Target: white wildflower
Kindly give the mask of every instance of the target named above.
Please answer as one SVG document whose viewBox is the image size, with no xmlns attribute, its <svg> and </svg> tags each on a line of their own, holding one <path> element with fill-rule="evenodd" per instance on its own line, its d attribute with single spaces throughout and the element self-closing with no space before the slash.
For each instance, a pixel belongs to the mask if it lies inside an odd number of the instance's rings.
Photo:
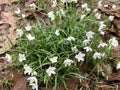
<svg viewBox="0 0 120 90">
<path fill-rule="evenodd" d="M 99 23 L 100 25 L 98 31 L 100 31 L 106 27 L 106 24 L 105 26 L 104 21 L 100 21 Z"/>
<path fill-rule="evenodd" d="M 22 14 L 22 18 L 25 18 L 27 16 L 24 14 Z"/>
<path fill-rule="evenodd" d="M 37 6 L 35 5 L 37 4 L 33 3 L 28 6 L 35 10 Z"/>
<path fill-rule="evenodd" d="M 75 41 L 75 38 L 71 36 L 70 36 L 66 39 L 69 41 Z"/>
<path fill-rule="evenodd" d="M 55 18 L 55 16 L 53 11 L 50 11 L 48 14 L 48 16 L 51 20 L 52 22 Z"/>
<path fill-rule="evenodd" d="M 85 52 L 91 52 L 92 50 L 93 49 L 89 47 L 85 47 L 83 48 L 87 51 Z"/>
<path fill-rule="evenodd" d="M 104 35 L 106 33 L 101 30 L 100 33 L 102 35 Z"/>
<path fill-rule="evenodd" d="M 117 38 L 111 38 L 109 41 L 109 42 L 113 47 L 117 47 L 119 44 L 117 40 L 115 39 Z"/>
<path fill-rule="evenodd" d="M 24 66 L 24 74 L 26 74 L 30 75 L 32 72 L 32 68 L 26 64 Z"/>
<path fill-rule="evenodd" d="M 30 77 L 26 79 L 29 81 L 29 85 L 31 86 L 33 90 L 38 90 L 38 81 L 36 77 Z"/>
<path fill-rule="evenodd" d="M 88 8 L 88 5 L 89 4 L 85 3 L 80 6 L 83 8 Z"/>
<path fill-rule="evenodd" d="M 94 59 L 101 59 L 104 55 L 104 54 L 97 52 L 95 52 L 93 56 Z"/>
<path fill-rule="evenodd" d="M 60 9 L 61 14 L 64 16 L 65 16 L 65 11 L 62 9 Z"/>
<path fill-rule="evenodd" d="M 19 62 L 25 61 L 26 59 L 25 54 L 22 54 L 20 53 L 18 58 Z"/>
<path fill-rule="evenodd" d="M 74 53 L 78 52 L 77 46 L 75 46 L 71 48 L 73 52 L 76 52 Z"/>
<path fill-rule="evenodd" d="M 37 72 L 35 71 L 34 70 L 31 74 L 32 76 L 37 75 Z"/>
<path fill-rule="evenodd" d="M 84 9 L 87 9 L 85 10 L 89 12 L 91 10 L 92 9 L 88 8 L 88 4 L 86 3 L 85 3 L 80 6 Z"/>
<path fill-rule="evenodd" d="M 87 13 L 88 12 L 92 10 L 90 8 L 86 8 Z"/>
<path fill-rule="evenodd" d="M 46 71 L 46 74 L 47 72 L 48 76 L 52 76 L 50 75 L 55 74 L 55 69 L 57 68 L 53 67 L 50 66 Z"/>
<path fill-rule="evenodd" d="M 109 20 L 112 21 L 114 20 L 114 16 L 109 16 Z"/>
<path fill-rule="evenodd" d="M 104 7 L 108 7 L 108 5 L 104 5 Z"/>
<path fill-rule="evenodd" d="M 82 21 L 86 15 L 81 15 L 80 20 Z"/>
<path fill-rule="evenodd" d="M 112 9 L 115 9 L 117 6 L 113 4 L 112 7 Z"/>
<path fill-rule="evenodd" d="M 101 19 L 101 14 L 100 13 L 96 13 L 95 16 L 97 19 Z"/>
<path fill-rule="evenodd" d="M 89 39 L 93 38 L 93 36 L 95 33 L 91 31 L 90 31 L 86 33 L 87 39 Z"/>
<path fill-rule="evenodd" d="M 102 42 L 102 44 L 101 42 L 98 46 L 98 48 L 103 47 L 103 49 L 106 45 L 107 47 L 107 44 Z"/>
<path fill-rule="evenodd" d="M 10 54 L 5 54 L 5 59 L 6 57 L 8 62 L 12 62 L 12 58 Z"/>
<path fill-rule="evenodd" d="M 60 34 L 60 30 L 58 28 L 55 32 L 56 36 L 59 36 Z"/>
<path fill-rule="evenodd" d="M 57 13 L 57 15 L 59 15 L 65 16 L 65 11 L 62 9 L 61 9 L 55 13 Z"/>
<path fill-rule="evenodd" d="M 118 62 L 116 68 L 117 70 L 120 69 L 120 62 Z"/>
<path fill-rule="evenodd" d="M 74 57 L 79 61 L 77 62 L 84 61 L 85 54 L 80 52 Z"/>
<path fill-rule="evenodd" d="M 34 40 L 35 38 L 35 36 L 30 35 L 32 34 L 28 34 L 25 36 L 29 39 L 27 40 Z"/>
<path fill-rule="evenodd" d="M 18 36 L 22 36 L 23 34 L 23 30 L 22 29 L 18 29 L 17 28 L 16 33 Z"/>
<path fill-rule="evenodd" d="M 89 44 L 90 42 L 90 40 L 89 39 L 85 39 L 83 42 L 84 47 L 85 46 Z"/>
<path fill-rule="evenodd" d="M 21 13 L 20 8 L 16 8 L 18 9 L 13 13 L 17 14 L 20 14 Z"/>
<path fill-rule="evenodd" d="M 101 7 L 102 5 L 102 0 L 100 0 L 98 3 L 98 7 Z"/>
<path fill-rule="evenodd" d="M 73 60 L 70 59 L 66 59 L 63 64 L 66 66 L 64 67 L 69 66 L 73 63 Z"/>
<path fill-rule="evenodd" d="M 27 24 L 25 27 L 26 31 L 30 31 L 32 28 L 30 24 Z"/>
<path fill-rule="evenodd" d="M 94 9 L 93 12 L 97 12 L 98 10 L 99 9 Z"/>
<path fill-rule="evenodd" d="M 58 58 L 57 56 L 50 58 L 50 60 L 52 63 L 56 63 Z"/>
<path fill-rule="evenodd" d="M 56 7 L 57 3 L 57 0 L 53 0 L 53 2 L 52 7 Z"/>
</svg>

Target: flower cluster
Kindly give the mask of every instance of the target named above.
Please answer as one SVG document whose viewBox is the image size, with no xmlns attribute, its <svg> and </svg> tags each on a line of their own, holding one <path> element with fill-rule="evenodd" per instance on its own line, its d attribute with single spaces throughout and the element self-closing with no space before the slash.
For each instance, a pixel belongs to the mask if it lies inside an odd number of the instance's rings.
<svg viewBox="0 0 120 90">
<path fill-rule="evenodd" d="M 73 6 L 69 6 L 69 3 L 75 4 L 79 0 L 61 0 L 61 3 L 56 0 L 52 0 L 52 5 L 53 9 L 46 14 L 50 20 L 49 22 L 51 26 L 49 27 L 48 27 L 44 24 L 40 24 L 40 22 L 37 26 L 33 26 L 29 23 L 27 23 L 24 27 L 24 29 L 17 29 L 16 31 L 17 35 L 21 37 L 18 46 L 19 47 L 21 47 L 20 52 L 16 54 L 17 58 L 16 65 L 23 65 L 24 73 L 30 76 L 28 78 L 29 84 L 32 88 L 33 89 L 38 90 L 38 81 L 41 81 L 45 83 L 45 84 L 51 82 L 56 82 L 57 80 L 61 80 L 61 76 L 65 78 L 68 74 L 77 70 L 79 68 L 75 65 L 80 64 L 89 63 L 89 61 L 95 65 L 95 64 L 99 64 L 99 62 L 103 60 L 103 61 L 110 57 L 111 49 L 118 46 L 118 42 L 116 38 L 113 38 L 108 41 L 105 42 L 101 39 L 99 34 L 105 35 L 103 34 L 105 34 L 104 30 L 107 26 L 106 22 L 102 21 L 100 21 L 101 19 L 101 15 L 103 14 L 98 13 L 96 8 L 94 11 L 95 18 L 93 18 L 93 14 L 88 16 L 88 12 L 93 11 L 89 8 L 87 3 L 83 3 L 81 6 L 84 11 L 82 13 L 80 17 L 80 21 L 79 21 L 77 16 L 79 16 L 78 12 L 74 11 L 71 11 L 71 10 Z M 23 14 L 21 14 L 21 10 L 18 8 L 15 12 L 16 15 L 19 15 L 25 18 L 26 16 Z M 36 3 L 33 3 L 29 5 L 29 6 L 31 10 L 36 10 L 37 8 L 35 4 Z M 12 61 L 12 57 L 8 54 L 6 54 L 6 57 L 9 63 Z M 114 17 L 115 16 L 108 16 L 109 21 L 113 21 Z M 102 0 L 98 1 L 98 6 L 102 6 Z M 66 8 L 59 6 L 59 3 L 66 5 Z M 120 64 L 117 64 L 116 69 L 119 69 Z M 113 4 L 112 9 L 114 9 L 117 7 Z M 108 5 L 104 5 L 104 7 L 108 7 Z M 76 13 L 72 13 L 70 16 L 70 12 L 74 12 Z M 28 38 L 26 39 L 21 39 L 22 38 Z M 99 27 L 98 25 L 99 22 Z M 77 75 L 79 74 L 74 74 Z M 41 78 L 39 79 L 36 78 Z"/>
<path fill-rule="evenodd" d="M 88 9 L 88 5 L 89 4 L 85 3 L 81 5 L 81 9 L 82 8 L 84 9 L 88 12 L 92 10 L 89 8 Z"/>
<path fill-rule="evenodd" d="M 33 90 L 38 90 L 38 81 L 36 77 L 30 77 L 26 79 L 29 81 L 29 85 L 31 86 Z"/>
</svg>

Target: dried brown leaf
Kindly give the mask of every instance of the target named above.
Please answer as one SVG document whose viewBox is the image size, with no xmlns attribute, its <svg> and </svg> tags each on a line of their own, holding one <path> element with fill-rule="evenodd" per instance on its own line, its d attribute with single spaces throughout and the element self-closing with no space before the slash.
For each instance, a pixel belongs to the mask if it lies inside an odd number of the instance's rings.
<svg viewBox="0 0 120 90">
<path fill-rule="evenodd" d="M 108 81 L 120 81 L 120 70 L 116 71 L 118 72 L 113 73 L 109 76 Z"/>
<path fill-rule="evenodd" d="M 14 77 L 13 82 L 14 80 L 12 90 L 31 90 L 27 88 L 27 82 L 28 84 L 27 77 L 28 76 L 24 76 L 22 75 L 18 74 Z"/>
<path fill-rule="evenodd" d="M 18 2 L 20 0 L 0 0 L 0 4 L 5 4 L 9 5 L 14 2 Z"/>
<path fill-rule="evenodd" d="M 12 47 L 12 43 L 14 45 L 16 42 L 16 36 L 17 38 L 15 30 L 17 28 L 16 21 L 12 13 L 10 12 L 2 12 L 1 14 L 2 20 L 0 22 L 0 27 L 2 35 L 1 34 L 0 39 L 2 42 L 0 44 L 0 54 L 1 54 L 8 50 Z"/>
<path fill-rule="evenodd" d="M 86 82 L 85 80 L 80 83 L 83 87 L 84 87 L 88 89 L 89 87 L 88 82 L 87 84 L 87 80 Z"/>
<path fill-rule="evenodd" d="M 107 90 L 114 89 L 114 87 L 110 85 L 99 85 L 98 88 L 103 90 Z"/>
</svg>

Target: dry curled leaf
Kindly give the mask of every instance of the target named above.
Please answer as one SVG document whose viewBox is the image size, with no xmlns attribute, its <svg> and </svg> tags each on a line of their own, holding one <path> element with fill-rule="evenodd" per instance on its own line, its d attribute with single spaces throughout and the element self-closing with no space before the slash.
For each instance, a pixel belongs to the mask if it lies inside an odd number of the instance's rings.
<svg viewBox="0 0 120 90">
<path fill-rule="evenodd" d="M 1 54 L 10 49 L 12 46 L 13 45 L 16 43 L 16 36 L 17 38 L 15 30 L 17 28 L 16 21 L 12 13 L 10 12 L 2 12 L 1 15 L 2 18 L 0 22 L 0 34 L 1 32 L 0 37 L 0 42 L 1 40 L 0 45 L 0 54 Z"/>
<path fill-rule="evenodd" d="M 28 76 L 24 76 L 22 75 L 19 74 L 15 75 L 15 76 L 13 80 L 13 85 L 12 90 L 31 90 L 27 88 L 27 82 L 28 84 L 27 77 Z"/>
<path fill-rule="evenodd" d="M 88 82 L 87 84 L 87 80 L 86 82 L 85 80 L 80 83 L 83 87 L 84 87 L 88 89 L 89 87 Z"/>
<path fill-rule="evenodd" d="M 113 90 L 115 88 L 113 86 L 109 85 L 100 85 L 97 87 L 101 90 L 111 90 L 112 89 Z"/>
<path fill-rule="evenodd" d="M 120 70 L 116 71 L 118 72 L 113 73 L 109 76 L 108 81 L 120 81 Z"/>
<path fill-rule="evenodd" d="M 9 5 L 14 2 L 18 2 L 20 0 L 0 0 L 0 4 L 5 4 Z"/>
</svg>

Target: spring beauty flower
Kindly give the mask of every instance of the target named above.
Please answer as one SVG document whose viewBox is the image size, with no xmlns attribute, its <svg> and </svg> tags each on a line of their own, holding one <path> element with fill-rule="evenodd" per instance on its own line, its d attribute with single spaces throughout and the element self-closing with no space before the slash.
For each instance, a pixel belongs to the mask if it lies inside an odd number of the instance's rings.
<svg viewBox="0 0 120 90">
<path fill-rule="evenodd" d="M 117 6 L 113 4 L 112 7 L 112 9 L 115 9 Z"/>
<path fill-rule="evenodd" d="M 120 62 L 118 62 L 116 68 L 117 70 L 120 69 Z"/>
<path fill-rule="evenodd" d="M 74 57 L 79 61 L 77 62 L 84 61 L 85 54 L 81 52 L 80 52 Z"/>
<path fill-rule="evenodd" d="M 95 33 L 91 31 L 90 31 L 86 33 L 87 39 L 89 39 L 93 38 L 93 36 Z"/>
<path fill-rule="evenodd" d="M 56 7 L 57 3 L 57 0 L 53 0 L 52 2 L 52 4 L 53 2 L 52 7 Z"/>
<path fill-rule="evenodd" d="M 98 10 L 99 9 L 94 9 L 93 12 L 97 12 Z"/>
<path fill-rule="evenodd" d="M 48 14 L 48 16 L 51 20 L 52 22 L 55 18 L 55 16 L 53 11 L 50 11 Z"/>
<path fill-rule="evenodd" d="M 37 6 L 35 5 L 37 4 L 33 3 L 28 6 L 35 10 Z"/>
<path fill-rule="evenodd" d="M 82 44 L 85 46 L 87 46 L 90 42 L 90 40 L 89 39 L 85 39 Z"/>
<path fill-rule="evenodd" d="M 27 16 L 24 14 L 22 14 L 22 18 L 25 18 Z"/>
<path fill-rule="evenodd" d="M 26 59 L 25 54 L 22 54 L 20 53 L 18 58 L 19 62 L 25 61 Z"/>
<path fill-rule="evenodd" d="M 85 47 L 83 48 L 87 51 L 85 52 L 91 52 L 92 50 L 93 49 L 89 47 Z"/>
<path fill-rule="evenodd" d="M 56 36 L 59 36 L 60 34 L 60 30 L 58 28 L 55 32 Z"/>
<path fill-rule="evenodd" d="M 12 58 L 10 54 L 5 54 L 5 59 L 6 57 L 8 62 L 12 62 Z"/>
<path fill-rule="evenodd" d="M 81 8 L 86 9 L 87 13 L 88 12 L 92 9 L 88 8 L 88 4 L 86 3 L 85 3 L 81 5 Z"/>
<path fill-rule="evenodd" d="M 82 14 L 84 15 L 81 15 L 80 20 L 82 21 L 86 15 Z"/>
<path fill-rule="evenodd" d="M 51 58 L 50 57 L 50 61 L 53 63 L 56 63 L 58 58 L 56 55 L 55 57 Z"/>
<path fill-rule="evenodd" d="M 24 74 L 26 74 L 30 75 L 32 72 L 32 68 L 26 64 L 24 66 Z"/>
<path fill-rule="evenodd" d="M 17 14 L 20 14 L 21 13 L 20 8 L 16 8 L 18 9 L 13 13 Z"/>
<path fill-rule="evenodd" d="M 102 42 L 98 45 L 98 48 L 103 47 L 103 49 L 106 45 L 107 47 L 107 44 Z"/>
<path fill-rule="evenodd" d="M 70 59 L 66 59 L 63 64 L 66 66 L 64 67 L 69 66 L 74 62 Z"/>
<path fill-rule="evenodd" d="M 65 16 L 65 11 L 62 9 L 60 9 L 60 10 L 56 12 L 56 14 L 62 16 L 60 15 Z"/>
<path fill-rule="evenodd" d="M 80 6 L 83 8 L 88 8 L 88 5 L 89 4 L 85 3 Z"/>
<path fill-rule="evenodd" d="M 75 38 L 71 36 L 70 36 L 66 39 L 69 41 L 75 41 Z"/>
<path fill-rule="evenodd" d="M 27 24 L 25 27 L 26 31 L 30 31 L 32 28 L 30 24 Z"/>
<path fill-rule="evenodd" d="M 30 77 L 26 79 L 29 81 L 29 85 L 31 86 L 33 90 L 38 90 L 38 81 L 36 77 Z"/>
<path fill-rule="evenodd" d="M 117 47 L 119 44 L 117 40 L 115 39 L 117 38 L 111 38 L 109 41 L 109 42 L 113 47 Z"/>
<path fill-rule="evenodd" d="M 101 7 L 102 5 L 102 0 L 100 0 L 98 3 L 98 7 Z"/>
<path fill-rule="evenodd" d="M 35 38 L 35 36 L 30 35 L 32 34 L 28 34 L 25 36 L 29 39 L 27 40 L 34 40 Z"/>
<path fill-rule="evenodd" d="M 101 14 L 100 13 L 96 13 L 95 16 L 97 19 L 101 19 Z"/>
<path fill-rule="evenodd" d="M 110 21 L 113 21 L 114 20 L 114 16 L 110 16 L 108 17 Z"/>
<path fill-rule="evenodd" d="M 64 16 L 65 16 L 65 11 L 62 9 L 60 9 L 60 13 Z"/>
<path fill-rule="evenodd" d="M 17 28 L 16 33 L 18 36 L 22 36 L 23 34 L 23 30 L 22 29 L 18 29 Z"/>
<path fill-rule="evenodd" d="M 50 67 L 46 70 L 46 74 L 47 73 L 49 77 L 53 74 L 55 74 L 55 69 L 57 68 L 53 67 L 49 66 Z"/>
<path fill-rule="evenodd" d="M 104 21 L 100 21 L 99 23 L 100 25 L 98 31 L 102 31 L 102 29 L 106 27 L 106 24 L 105 26 Z"/>
<path fill-rule="evenodd" d="M 33 76 L 37 75 L 37 73 L 38 72 L 34 71 L 30 74 Z"/>
<path fill-rule="evenodd" d="M 97 52 L 95 52 L 93 56 L 94 59 L 101 59 L 104 55 L 104 54 Z"/>
<path fill-rule="evenodd" d="M 104 24 L 104 21 L 100 21 L 99 23 L 100 25 L 98 30 L 102 36 L 103 35 L 106 33 L 102 31 L 104 30 L 103 29 L 107 26 Z"/>
<path fill-rule="evenodd" d="M 106 5 L 103 6 L 107 8 L 108 6 L 110 6 L 106 4 Z"/>
<path fill-rule="evenodd" d="M 77 46 L 75 46 L 71 48 L 72 51 L 76 53 L 77 52 L 78 52 Z"/>
</svg>

